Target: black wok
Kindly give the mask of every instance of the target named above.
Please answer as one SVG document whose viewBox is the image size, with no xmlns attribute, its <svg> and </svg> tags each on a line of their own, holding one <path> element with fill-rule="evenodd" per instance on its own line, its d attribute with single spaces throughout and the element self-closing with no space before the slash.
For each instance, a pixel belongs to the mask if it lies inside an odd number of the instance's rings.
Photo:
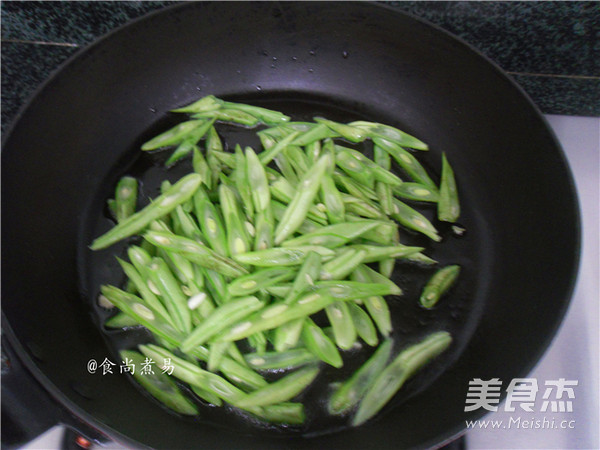
<svg viewBox="0 0 600 450">
<path fill-rule="evenodd" d="M 468 383 L 473 378 L 509 380 L 526 375 L 547 348 L 566 310 L 577 270 L 579 246 L 579 219 L 574 185 L 563 154 L 543 118 L 523 92 L 495 66 L 465 44 L 437 28 L 386 7 L 360 3 L 271 3 L 191 2 L 150 15 L 110 34 L 74 57 L 36 93 L 5 138 L 2 156 L 2 304 L 4 332 L 27 368 L 52 396 L 80 419 L 113 439 L 133 445 L 163 448 L 398 448 L 435 446 L 462 432 L 466 419 L 476 419 L 486 411 L 463 412 Z M 127 172 L 144 178 L 145 195 L 153 195 L 159 169 L 137 151 L 141 142 L 173 121 L 167 111 L 206 94 L 280 108 L 298 120 L 319 114 L 340 120 L 375 120 L 393 124 L 428 142 L 431 150 L 424 160 L 433 173 L 439 174 L 441 151 L 448 153 L 458 177 L 464 211 L 461 222 L 469 231 L 460 239 L 441 226 L 444 242 L 434 245 L 408 234 L 406 241 L 427 244 L 429 254 L 443 263 L 456 262 L 464 266 L 464 276 L 451 295 L 433 311 L 421 311 L 413 300 L 425 275 L 407 266 L 399 266 L 393 277 L 407 293 L 392 302 L 396 339 L 400 346 L 433 330 L 448 329 L 456 339 L 450 350 L 408 385 L 376 420 L 354 430 L 313 417 L 304 430 L 259 428 L 234 417 L 208 412 L 199 420 L 186 420 L 170 413 L 140 392 L 126 375 L 91 375 L 85 366 L 89 359 L 118 361 L 113 344 L 126 345 L 127 341 L 101 331 L 102 314 L 94 305 L 99 283 L 117 279 L 113 254 L 123 250 L 118 246 L 92 255 L 86 246 L 110 224 L 102 209 L 116 179 Z M 165 176 L 176 177 L 185 165 Z"/>
</svg>

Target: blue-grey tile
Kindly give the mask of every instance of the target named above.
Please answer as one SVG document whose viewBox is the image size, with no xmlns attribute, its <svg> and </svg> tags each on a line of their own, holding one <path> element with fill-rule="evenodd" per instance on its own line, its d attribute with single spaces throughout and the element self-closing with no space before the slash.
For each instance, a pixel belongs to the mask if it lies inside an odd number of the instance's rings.
<svg viewBox="0 0 600 450">
<path fill-rule="evenodd" d="M 468 42 L 508 71 L 550 74 L 600 76 L 600 2 L 557 2 L 553 1 L 531 2 L 465 2 L 409 1 L 407 2 L 386 2 L 393 7 L 420 17 L 440 26 Z"/>
<path fill-rule="evenodd" d="M 115 28 L 126 23 L 130 20 L 177 2 L 161 1 L 118 1 L 114 2 L 102 1 L 12 1 L 2 3 L 2 39 L 37 41 L 66 42 L 80 44 L 86 44 Z"/>
</svg>

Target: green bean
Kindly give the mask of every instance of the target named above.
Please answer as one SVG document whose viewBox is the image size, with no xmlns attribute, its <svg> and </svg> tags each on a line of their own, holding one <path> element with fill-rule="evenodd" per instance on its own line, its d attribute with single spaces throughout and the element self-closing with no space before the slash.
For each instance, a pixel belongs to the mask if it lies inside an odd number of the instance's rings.
<svg viewBox="0 0 600 450">
<path fill-rule="evenodd" d="M 296 186 L 299 181 L 299 177 L 298 173 L 294 168 L 292 163 L 285 152 L 281 151 L 274 159 L 275 163 L 277 167 L 283 176 L 289 183 L 292 186 Z"/>
<path fill-rule="evenodd" d="M 376 191 L 364 185 L 343 173 L 342 171 L 336 170 L 333 175 L 334 181 L 349 194 L 357 198 L 370 202 L 375 201 L 380 201 Z"/>
<path fill-rule="evenodd" d="M 361 142 L 367 138 L 367 134 L 361 129 L 357 127 L 354 127 L 349 124 L 348 125 L 339 123 L 319 117 L 314 117 L 315 122 L 326 125 L 329 128 L 343 137 L 343 138 L 355 143 Z"/>
<path fill-rule="evenodd" d="M 131 372 L 135 380 L 147 390 L 151 395 L 170 409 L 178 413 L 185 415 L 193 415 L 198 414 L 197 408 L 184 396 L 170 377 L 165 373 L 142 373 L 135 367 L 142 367 L 145 362 L 145 358 L 138 352 L 127 350 L 119 351 L 124 365 L 132 366 L 133 370 Z"/>
<path fill-rule="evenodd" d="M 329 305 L 325 309 L 327 316 L 332 327 L 335 340 L 338 347 L 345 350 L 351 349 L 356 340 L 357 334 L 355 326 L 346 303 L 342 301 L 338 301 Z"/>
<path fill-rule="evenodd" d="M 362 262 L 367 263 L 376 262 L 388 258 L 403 258 L 419 252 L 423 250 L 423 247 L 417 247 L 407 246 L 400 244 L 393 246 L 381 246 L 369 245 L 355 244 L 348 247 L 357 250 L 361 250 L 365 252 L 364 258 Z"/>
<path fill-rule="evenodd" d="M 246 147 L 245 151 L 246 171 L 246 179 L 250 187 L 251 185 L 251 198 L 256 211 L 263 211 L 269 207 L 270 207 L 270 194 L 267 177 L 264 168 L 254 150 L 250 147 Z"/>
<path fill-rule="evenodd" d="M 218 369 L 230 345 L 234 345 L 232 343 L 224 342 L 218 342 L 212 344 L 209 349 L 209 356 L 207 362 L 207 369 L 212 372 L 216 372 Z"/>
<path fill-rule="evenodd" d="M 336 280 L 318 281 L 315 285 L 315 290 L 323 291 L 335 298 L 345 300 L 355 299 L 373 296 L 396 295 L 401 295 L 402 290 L 390 280 L 386 280 L 386 282 L 376 282 L 369 278 L 366 282 L 343 280 Z"/>
<path fill-rule="evenodd" d="M 444 152 L 442 155 L 442 171 L 440 185 L 440 190 L 438 206 L 438 218 L 439 220 L 453 223 L 457 221 L 460 215 L 460 207 L 454 172 L 447 159 Z"/>
<path fill-rule="evenodd" d="M 206 292 L 201 291 L 197 291 L 192 293 L 192 294 L 187 301 L 188 308 L 192 311 L 198 311 L 199 315 L 204 320 L 200 321 L 203 322 L 215 308 L 214 302 L 212 300 L 210 296 L 208 296 Z"/>
<path fill-rule="evenodd" d="M 289 425 L 299 425 L 305 422 L 305 418 L 304 407 L 302 403 L 284 402 L 280 403 L 252 409 L 252 414 L 268 422 Z"/>
<path fill-rule="evenodd" d="M 379 272 L 384 276 L 389 279 L 391 278 L 394 271 L 395 266 L 396 262 L 395 258 L 387 258 L 379 261 L 378 265 L 379 267 Z"/>
<path fill-rule="evenodd" d="M 248 337 L 248 344 L 253 348 L 256 353 L 263 353 L 266 351 L 267 343 L 266 336 L 261 332 L 256 332 Z"/>
<path fill-rule="evenodd" d="M 379 202 L 384 213 L 389 216 L 392 212 L 393 208 L 392 197 L 392 185 L 384 182 L 381 180 L 377 180 L 375 184 L 375 189 Z M 389 172 L 391 169 L 391 158 L 389 154 L 377 146 L 374 146 L 374 158 L 377 165 Z M 401 186 L 405 183 L 399 182 L 396 186 Z"/>
<path fill-rule="evenodd" d="M 323 155 L 319 159 L 302 178 L 299 183 L 298 188 L 294 197 L 289 204 L 283 217 L 277 226 L 275 232 L 275 243 L 279 244 L 297 230 L 306 217 L 307 212 L 315 197 L 326 169 L 330 161 L 329 156 Z"/>
<path fill-rule="evenodd" d="M 394 212 L 391 216 L 405 227 L 421 233 L 427 236 L 434 241 L 438 242 L 442 239 L 438 234 L 436 229 L 426 217 L 404 203 L 394 198 Z"/>
<path fill-rule="evenodd" d="M 380 373 L 365 394 L 352 421 L 352 426 L 357 426 L 365 422 L 377 413 L 396 393 L 408 379 L 428 362 L 447 349 L 453 339 L 444 331 L 431 334 L 420 342 L 405 349 Z"/>
<path fill-rule="evenodd" d="M 256 216 L 255 230 L 254 251 L 264 250 L 271 247 L 273 243 L 274 219 L 270 203 L 264 210 L 258 212 Z"/>
<path fill-rule="evenodd" d="M 337 368 L 342 367 L 343 363 L 341 356 L 335 345 L 323 331 L 310 318 L 306 318 L 303 323 L 302 332 L 302 340 L 310 352 L 311 352 L 321 360 L 330 365 Z"/>
<path fill-rule="evenodd" d="M 364 250 L 347 247 L 342 249 L 336 257 L 323 265 L 320 275 L 320 279 L 325 280 L 340 280 L 346 278 L 364 259 L 367 254 L 368 253 Z"/>
<path fill-rule="evenodd" d="M 372 172 L 373 178 L 376 180 L 392 186 L 398 186 L 402 184 L 402 180 L 391 172 L 389 168 L 387 169 L 369 159 L 362 153 L 353 149 L 345 147 L 336 146 L 336 150 L 345 152 L 353 156 Z"/>
<path fill-rule="evenodd" d="M 274 349 L 279 352 L 282 352 L 294 347 L 298 344 L 302 330 L 305 318 L 300 318 L 287 322 L 274 329 L 272 341 Z"/>
<path fill-rule="evenodd" d="M 373 295 L 363 298 L 363 303 L 378 329 L 383 336 L 388 336 L 392 329 L 390 310 L 384 298 L 380 295 Z M 356 282 L 368 283 L 373 281 L 368 271 L 364 269 L 368 266 L 361 265 L 352 273 L 351 278 Z"/>
<path fill-rule="evenodd" d="M 300 134 L 292 141 L 292 145 L 296 145 L 303 146 L 310 145 L 318 142 L 324 139 L 329 138 L 337 137 L 340 135 L 332 130 L 324 124 L 319 124 Z M 317 160 L 314 158 L 313 162 Z"/>
<path fill-rule="evenodd" d="M 311 165 L 315 163 L 318 159 L 321 154 L 322 147 L 320 139 L 312 142 L 305 144 L 305 151 L 308 160 Z M 324 125 L 323 128 L 327 129 Z"/>
<path fill-rule="evenodd" d="M 289 205 L 297 193 L 297 191 L 286 178 L 278 177 L 270 186 L 270 191 L 273 198 Z M 306 217 L 322 225 L 327 224 L 327 215 L 322 211 L 318 209 L 313 205 L 310 205 Z M 284 212 L 279 219 L 280 222 L 285 215 L 285 209 Z"/>
<path fill-rule="evenodd" d="M 218 375 L 202 369 L 196 365 L 178 357 L 169 351 L 155 345 L 150 344 L 139 346 L 140 351 L 147 357 L 157 362 L 157 365 L 161 365 L 160 361 L 171 360 L 171 365 L 174 369 L 171 375 L 191 385 L 196 386 L 204 390 L 215 394 L 224 400 L 234 405 L 237 400 L 244 397 L 245 393 Z"/>
<path fill-rule="evenodd" d="M 104 322 L 104 326 L 108 328 L 119 329 L 140 326 L 140 324 L 137 320 L 130 316 L 122 312 L 120 312 L 115 315 L 111 317 Z"/>
<path fill-rule="evenodd" d="M 212 297 L 217 305 L 221 305 L 227 302 L 230 298 L 229 294 L 227 290 L 227 284 L 223 276 L 221 273 L 205 268 L 203 268 L 205 276 L 206 286 Z"/>
<path fill-rule="evenodd" d="M 186 106 L 176 109 L 172 110 L 172 112 L 189 113 L 197 113 L 202 112 L 209 111 L 221 108 L 222 100 L 219 99 L 212 95 L 208 95 Z"/>
<path fill-rule="evenodd" d="M 383 245 L 390 245 L 398 241 L 398 227 L 395 222 L 388 220 L 378 220 L 379 224 L 375 228 L 364 233 L 361 237 L 366 240 Z M 353 222 L 366 220 L 364 218 L 350 214 L 346 214 L 344 219 L 348 222 Z"/>
<path fill-rule="evenodd" d="M 200 229 L 197 223 L 189 213 L 185 211 L 180 204 L 174 211 L 175 217 L 180 225 L 181 229 L 181 234 L 188 238 L 197 240 L 205 244 L 203 234 Z"/>
<path fill-rule="evenodd" d="M 228 327 L 263 307 L 264 303 L 254 296 L 239 298 L 234 299 L 215 309 L 203 323 L 196 327 L 186 339 L 181 343 L 181 350 L 186 353 L 196 346 L 202 344 L 215 335 Z"/>
<path fill-rule="evenodd" d="M 332 224 L 344 222 L 345 208 L 341 195 L 335 184 L 331 175 L 326 173 L 321 181 L 321 197 L 326 208 L 326 213 L 329 220 Z"/>
<path fill-rule="evenodd" d="M 439 201 L 439 192 L 430 188 L 430 187 L 420 183 L 405 182 L 401 185 L 394 188 L 393 191 L 396 196 L 406 199 L 416 201 L 436 203 Z"/>
<path fill-rule="evenodd" d="M 121 222 L 101 236 L 95 239 L 90 247 L 93 251 L 105 248 L 121 240 L 136 234 L 145 228 L 149 223 L 170 213 L 178 205 L 183 203 L 189 199 L 198 188 L 201 182 L 201 177 L 197 174 L 192 173 L 182 178 L 176 183 L 166 192 L 158 197 L 150 204 Z"/>
<path fill-rule="evenodd" d="M 249 184 L 246 160 L 244 153 L 238 143 L 235 148 L 236 168 L 232 175 L 237 193 L 239 194 L 242 206 L 247 218 L 254 218 L 254 206 L 251 185 Z"/>
<path fill-rule="evenodd" d="M 359 403 L 363 397 L 380 373 L 386 366 L 391 354 L 392 340 L 385 340 L 378 348 L 375 352 L 360 368 L 333 393 L 328 402 L 328 411 L 332 414 L 337 415 L 346 413 Z"/>
<path fill-rule="evenodd" d="M 219 109 L 199 112 L 192 115 L 193 118 L 200 119 L 213 119 L 226 122 L 231 122 L 249 127 L 254 127 L 259 123 L 259 119 L 249 113 L 236 109 L 228 108 Z"/>
<path fill-rule="evenodd" d="M 210 201 L 204 189 L 200 187 L 193 196 L 195 214 L 198 220 L 202 233 L 206 238 L 208 245 L 220 255 L 225 256 L 228 254 L 227 245 L 227 238 L 222 220 L 216 207 Z"/>
<path fill-rule="evenodd" d="M 412 148 L 418 150 L 428 150 L 427 144 L 412 136 L 394 127 L 378 123 L 361 121 L 357 121 L 349 124 L 349 125 L 363 129 L 368 136 L 373 140 L 378 138 L 387 140 L 397 145 Z"/>
<path fill-rule="evenodd" d="M 275 247 L 263 250 L 234 255 L 233 259 L 240 263 L 260 267 L 286 266 L 301 265 L 309 252 L 315 252 L 319 254 L 322 259 L 329 259 L 335 256 L 335 251 L 321 246 L 301 246 L 299 247 Z"/>
<path fill-rule="evenodd" d="M 222 406 L 223 402 L 216 394 L 207 390 L 200 388 L 197 386 L 192 385 L 190 388 L 195 394 L 207 403 L 216 406 Z"/>
<path fill-rule="evenodd" d="M 360 306 L 353 302 L 347 302 L 347 307 L 355 327 L 358 336 L 366 343 L 370 346 L 376 346 L 378 342 L 377 332 L 369 316 Z"/>
<path fill-rule="evenodd" d="M 450 265 L 442 268 L 435 272 L 423 289 L 420 299 L 420 304 L 426 308 L 431 308 L 436 305 L 439 300 L 455 283 L 460 273 L 461 269 L 459 265 Z"/>
<path fill-rule="evenodd" d="M 207 121 L 201 120 L 192 120 L 181 123 L 148 141 L 141 146 L 142 150 L 147 151 L 178 144 L 184 141 L 188 137 L 197 129 L 207 123 Z"/>
<path fill-rule="evenodd" d="M 236 170 L 236 159 L 234 154 L 227 152 L 223 151 L 213 150 L 211 153 L 216 159 L 226 167 L 232 170 Z M 218 174 L 219 178 L 220 178 L 223 172 Z"/>
<path fill-rule="evenodd" d="M 144 302 L 152 311 L 160 316 L 164 320 L 175 327 L 173 320 L 161 302 L 156 296 L 148 287 L 147 283 L 133 265 L 130 264 L 118 258 L 116 258 L 128 278 L 132 281 Z M 143 275 L 148 276 L 146 270 Z"/>
<path fill-rule="evenodd" d="M 234 280 L 228 285 L 228 291 L 231 296 L 243 296 L 252 294 L 265 288 L 283 281 L 289 280 L 295 276 L 295 270 L 288 267 L 273 267 L 255 271 L 251 274 L 245 275 Z"/>
<path fill-rule="evenodd" d="M 268 164 L 286 148 L 300 133 L 299 132 L 295 132 L 286 136 L 278 142 L 273 146 L 262 152 L 258 155 L 260 162 L 265 166 Z"/>
<path fill-rule="evenodd" d="M 135 213 L 138 191 L 138 183 L 135 178 L 128 176 L 124 176 L 118 182 L 115 190 L 114 211 L 115 218 L 117 222 L 121 222 Z"/>
<path fill-rule="evenodd" d="M 295 238 L 284 241 L 281 245 L 284 247 L 292 247 L 306 245 L 318 245 L 325 246 L 329 248 L 334 248 L 342 246 L 355 239 L 379 225 L 378 221 L 364 220 L 350 223 L 346 222 L 323 227 L 311 232 Z"/>
<path fill-rule="evenodd" d="M 244 356 L 250 367 L 256 370 L 287 370 L 292 369 L 311 363 L 316 363 L 317 361 L 314 355 L 304 348 L 297 348 L 289 350 L 283 351 L 267 352 L 255 354 L 256 353 L 247 354 Z"/>
<path fill-rule="evenodd" d="M 319 369 L 315 367 L 306 367 L 295 371 L 266 386 L 255 391 L 249 394 L 237 401 L 237 406 L 242 408 L 246 407 L 265 406 L 287 401 L 295 397 L 310 385 L 319 373 Z"/>
<path fill-rule="evenodd" d="M 325 291 L 315 291 L 305 295 L 292 305 L 288 305 L 283 302 L 276 302 L 249 317 L 245 320 L 238 323 L 228 330 L 218 336 L 217 340 L 231 341 L 243 339 L 251 335 L 256 332 L 272 329 L 292 320 L 307 316 L 315 313 L 321 310 L 329 304 L 337 300 Z"/>
<path fill-rule="evenodd" d="M 154 314 L 144 303 L 142 299 L 132 294 L 126 292 L 113 286 L 103 285 L 101 289 L 102 294 L 112 303 L 124 313 L 130 316 L 153 333 L 174 345 L 178 345 L 181 339 L 182 334 L 162 318 Z"/>
<path fill-rule="evenodd" d="M 177 328 L 186 333 L 191 332 L 191 316 L 187 304 L 186 298 L 181 289 L 180 285 L 171 272 L 162 258 L 152 258 L 151 264 L 147 266 L 147 272 L 153 284 L 159 291 L 169 314 Z"/>
<path fill-rule="evenodd" d="M 239 103 L 223 101 L 221 105 L 225 108 L 229 108 L 245 112 L 257 118 L 261 122 L 265 124 L 277 124 L 289 122 L 290 117 L 283 114 L 283 113 L 265 108 Z"/>
<path fill-rule="evenodd" d="M 336 145 L 335 148 L 336 153 L 335 158 L 336 165 L 347 175 L 362 184 L 372 189 L 374 186 L 374 176 L 371 170 L 359 159 L 354 155 L 348 152 L 346 148 Z"/>
<path fill-rule="evenodd" d="M 316 230 L 320 228 L 321 224 L 307 217 L 297 230 L 297 232 L 301 234 L 305 234 Z M 286 206 L 275 200 L 271 200 L 271 207 L 273 214 L 274 219 L 279 221 L 283 216 L 285 212 Z"/>
<path fill-rule="evenodd" d="M 161 248 L 178 253 L 193 262 L 201 266 L 218 272 L 226 276 L 237 277 L 248 272 L 234 261 L 220 255 L 204 245 L 196 241 L 166 232 L 148 231 L 144 234 L 144 238 L 153 244 Z"/>
<path fill-rule="evenodd" d="M 405 172 L 415 181 L 437 191 L 437 187 L 424 168 L 412 154 L 403 148 L 391 142 L 384 139 L 379 139 L 375 138 L 374 140 L 375 146 L 388 152 Z"/>
<path fill-rule="evenodd" d="M 218 182 L 220 172 L 221 174 L 222 168 L 219 159 L 212 153 L 216 151 L 223 152 L 223 145 L 214 126 L 211 126 L 206 135 L 205 143 L 206 155 L 206 160 L 211 172 L 211 179 L 210 188 L 214 187 Z"/>
<path fill-rule="evenodd" d="M 212 189 L 213 178 L 212 171 L 207 161 L 200 151 L 200 149 L 196 146 L 194 146 L 192 152 L 192 163 L 194 172 L 199 174 L 202 178 L 202 183 L 206 185 L 208 189 Z"/>
<path fill-rule="evenodd" d="M 370 202 L 352 196 L 347 194 L 342 194 L 342 198 L 344 202 L 345 208 L 347 212 L 356 214 L 365 218 L 377 219 L 382 220 L 386 219 L 387 217 L 381 209 Z"/>
</svg>

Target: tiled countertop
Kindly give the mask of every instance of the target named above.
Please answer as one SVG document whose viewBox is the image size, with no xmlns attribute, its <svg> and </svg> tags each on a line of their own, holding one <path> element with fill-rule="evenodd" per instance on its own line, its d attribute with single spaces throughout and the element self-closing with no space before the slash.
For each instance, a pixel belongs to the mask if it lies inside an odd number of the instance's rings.
<svg viewBox="0 0 600 450">
<path fill-rule="evenodd" d="M 600 16 L 597 2 L 447 2 L 408 1 L 404 2 L 385 2 L 391 6 L 423 18 L 457 35 L 478 49 L 510 74 L 527 92 L 543 113 L 588 116 L 600 116 Z M 175 3 L 166 1 L 120 2 L 97 1 L 91 2 L 70 2 L 6 1 L 1 3 L 2 21 L 2 130 L 4 131 L 31 93 L 70 56 L 97 38 L 132 19 Z"/>
</svg>

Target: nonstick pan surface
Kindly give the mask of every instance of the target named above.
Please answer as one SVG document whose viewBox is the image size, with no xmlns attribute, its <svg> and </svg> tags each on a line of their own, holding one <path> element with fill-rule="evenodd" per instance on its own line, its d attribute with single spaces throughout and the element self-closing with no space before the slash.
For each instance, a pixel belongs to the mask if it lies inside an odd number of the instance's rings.
<svg viewBox="0 0 600 450">
<path fill-rule="evenodd" d="M 305 447 L 360 448 L 378 448 L 430 447 L 452 438 L 483 411 L 464 412 L 468 381 L 474 378 L 507 380 L 527 374 L 548 345 L 567 307 L 577 268 L 579 245 L 579 218 L 573 182 L 561 149 L 538 111 L 515 84 L 495 66 L 459 40 L 419 20 L 372 3 L 278 3 L 194 2 L 170 8 L 137 21 L 102 39 L 74 57 L 37 92 L 5 138 L 2 157 L 2 290 L 6 332 L 33 374 L 53 396 L 83 420 L 116 440 L 139 446 L 163 448 L 301 448 Z M 319 415 L 317 405 L 327 391 L 326 382 L 318 383 L 305 398 L 313 412 L 305 429 L 269 429 L 218 411 L 204 411 L 201 420 L 187 420 L 171 414 L 146 396 L 124 375 L 91 375 L 86 368 L 87 360 L 116 359 L 116 349 L 147 338 L 143 333 L 128 337 L 100 329 L 105 314 L 94 305 L 100 283 L 120 281 L 113 255 L 123 254 L 123 244 L 92 254 L 87 247 L 92 239 L 111 226 L 103 207 L 117 179 L 128 172 L 142 179 L 144 197 L 156 195 L 160 177 L 176 178 L 191 168 L 186 162 L 167 172 L 160 167 L 160 156 L 140 155 L 139 144 L 174 122 L 169 110 L 207 94 L 277 108 L 299 120 L 319 115 L 342 121 L 361 119 L 390 123 L 428 142 L 430 149 L 423 162 L 439 176 L 441 153 L 446 151 L 457 176 L 463 209 L 461 224 L 468 232 L 460 238 L 439 223 L 444 242 L 436 245 L 409 233 L 402 234 L 404 243 L 425 245 L 427 254 L 444 263 L 462 264 L 462 280 L 435 310 L 425 312 L 416 305 L 416 294 L 431 271 L 400 264 L 392 277 L 406 291 L 404 296 L 391 299 L 397 349 L 434 330 L 448 329 L 455 338 L 452 348 L 407 385 L 375 421 L 353 430 Z M 253 144 L 248 131 L 227 130 L 227 141 Z M 435 211 L 422 209 L 432 219 Z"/>
</svg>

